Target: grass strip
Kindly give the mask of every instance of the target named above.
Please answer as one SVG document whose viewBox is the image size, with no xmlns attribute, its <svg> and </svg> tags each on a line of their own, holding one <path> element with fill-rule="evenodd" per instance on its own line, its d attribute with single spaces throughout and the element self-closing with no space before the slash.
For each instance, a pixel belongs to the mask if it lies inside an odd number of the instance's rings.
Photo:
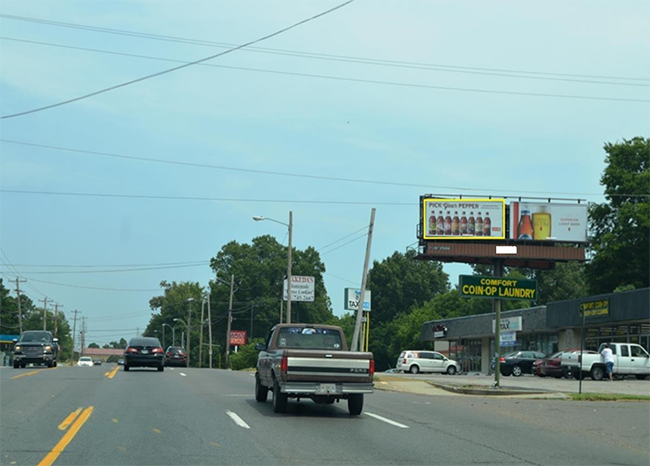
<svg viewBox="0 0 650 466">
<path fill-rule="evenodd" d="M 644 395 L 609 394 L 589 393 L 575 394 L 577 393 L 572 393 L 568 394 L 573 401 L 650 401 L 650 396 Z"/>
</svg>

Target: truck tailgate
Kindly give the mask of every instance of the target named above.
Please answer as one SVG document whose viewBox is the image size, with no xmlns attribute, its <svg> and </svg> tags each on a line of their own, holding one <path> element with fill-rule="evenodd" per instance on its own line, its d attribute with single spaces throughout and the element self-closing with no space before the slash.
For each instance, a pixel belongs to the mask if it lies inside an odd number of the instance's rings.
<svg viewBox="0 0 650 466">
<path fill-rule="evenodd" d="M 372 353 L 365 352 L 332 351 L 310 350 L 285 350 L 284 355 L 287 359 L 286 381 L 305 382 L 351 382 L 366 383 L 372 381 L 371 364 L 373 357 Z"/>
</svg>

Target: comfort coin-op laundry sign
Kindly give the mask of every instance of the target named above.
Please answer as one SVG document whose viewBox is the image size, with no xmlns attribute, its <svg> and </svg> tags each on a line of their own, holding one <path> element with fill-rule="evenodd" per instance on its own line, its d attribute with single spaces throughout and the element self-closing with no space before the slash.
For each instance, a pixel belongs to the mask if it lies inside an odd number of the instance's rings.
<svg viewBox="0 0 650 466">
<path fill-rule="evenodd" d="M 522 299 L 537 300 L 537 280 L 505 278 L 481 276 L 459 275 L 459 288 L 461 296 L 468 297 L 496 298 L 503 299 Z"/>
</svg>

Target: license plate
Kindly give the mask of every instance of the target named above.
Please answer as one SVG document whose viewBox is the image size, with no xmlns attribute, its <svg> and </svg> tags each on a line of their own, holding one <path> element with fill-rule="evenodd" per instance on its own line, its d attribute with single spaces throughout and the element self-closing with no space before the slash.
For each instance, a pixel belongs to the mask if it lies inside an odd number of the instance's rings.
<svg viewBox="0 0 650 466">
<path fill-rule="evenodd" d="M 332 394 L 336 393 L 336 384 L 320 384 L 320 385 L 317 390 L 317 394 Z"/>
<path fill-rule="evenodd" d="M 147 354 L 150 352 L 147 350 L 143 350 L 142 349 L 141 354 Z"/>
</svg>

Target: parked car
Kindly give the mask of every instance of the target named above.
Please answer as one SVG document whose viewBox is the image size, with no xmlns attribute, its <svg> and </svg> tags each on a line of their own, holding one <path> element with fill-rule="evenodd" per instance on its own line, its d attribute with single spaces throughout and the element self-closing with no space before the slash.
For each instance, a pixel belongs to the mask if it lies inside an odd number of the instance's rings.
<svg viewBox="0 0 650 466">
<path fill-rule="evenodd" d="M 94 365 L 100 365 L 102 364 L 102 360 L 100 359 L 96 359 L 93 361 Z"/>
<path fill-rule="evenodd" d="M 518 377 L 525 373 L 532 374 L 532 368 L 533 364 L 536 360 L 545 358 L 547 356 L 543 353 L 534 351 L 516 351 L 504 355 L 500 359 L 500 371 L 502 375 L 507 376 L 512 375 Z"/>
<path fill-rule="evenodd" d="M 13 367 L 16 369 L 20 367 L 24 368 L 28 363 L 44 365 L 48 367 L 56 367 L 59 346 L 58 339 L 53 337 L 52 333 L 48 331 L 25 331 L 21 334 L 19 339 L 14 339 L 13 360 Z"/>
<path fill-rule="evenodd" d="M 642 380 L 646 378 L 650 375 L 650 355 L 641 345 L 629 343 L 615 343 L 613 342 L 608 344 L 612 350 L 614 359 L 613 376 L 623 377 L 630 375 L 635 375 L 637 379 Z M 605 343 L 601 343 L 598 353 L 594 351 L 584 352 L 581 358 L 579 350 L 576 354 L 563 354 L 562 362 L 563 366 L 572 366 L 574 377 L 579 378 L 582 370 L 583 377 L 589 375 L 594 380 L 602 380 L 606 375 L 606 368 L 601 353 L 604 347 Z"/>
<path fill-rule="evenodd" d="M 124 359 L 120 358 L 119 360 L 118 358 L 117 364 L 120 365 L 124 365 Z"/>
<path fill-rule="evenodd" d="M 407 350 L 401 352 L 396 365 L 396 369 L 401 372 L 409 372 L 415 374 L 422 372 L 430 372 L 445 373 L 451 375 L 456 374 L 459 370 L 459 365 L 456 361 L 449 359 L 442 354 L 434 351 L 414 350 Z"/>
<path fill-rule="evenodd" d="M 185 349 L 181 347 L 170 346 L 166 351 L 164 361 L 165 366 L 176 366 L 187 367 L 187 354 Z"/>
<path fill-rule="evenodd" d="M 159 340 L 153 337 L 136 337 L 131 340 L 125 351 L 125 358 L 124 371 L 128 371 L 133 367 L 153 367 L 158 369 L 158 371 L 164 371 L 164 353 Z"/>
<path fill-rule="evenodd" d="M 81 357 L 78 362 L 77 365 L 77 366 L 82 367 L 93 367 L 94 365 L 92 358 L 88 357 Z"/>
</svg>

